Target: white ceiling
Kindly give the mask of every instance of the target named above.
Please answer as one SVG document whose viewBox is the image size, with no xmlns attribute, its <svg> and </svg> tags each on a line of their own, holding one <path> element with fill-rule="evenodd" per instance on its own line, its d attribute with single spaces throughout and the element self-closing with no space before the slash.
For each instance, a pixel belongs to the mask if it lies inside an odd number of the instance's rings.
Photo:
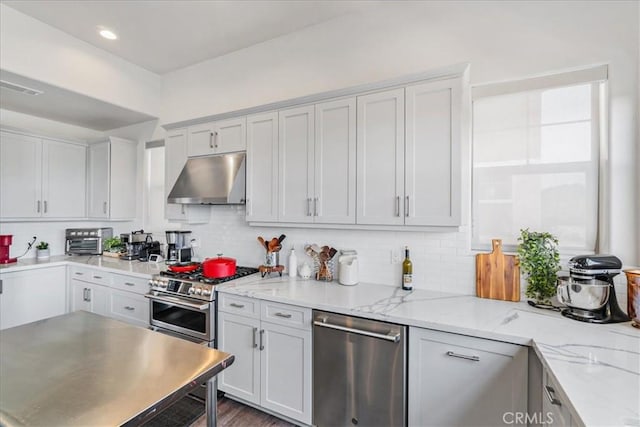
<svg viewBox="0 0 640 427">
<path fill-rule="evenodd" d="M 354 11 L 371 3 L 366 1 L 308 0 L 243 0 L 160 1 L 150 0 L 128 1 L 37 0 L 33 1 L 15 0 L 3 0 L 2 3 L 93 45 L 160 75 L 263 42 Z M 97 26 L 106 26 L 118 34 L 119 39 L 114 41 L 105 40 L 97 34 Z"/>
</svg>

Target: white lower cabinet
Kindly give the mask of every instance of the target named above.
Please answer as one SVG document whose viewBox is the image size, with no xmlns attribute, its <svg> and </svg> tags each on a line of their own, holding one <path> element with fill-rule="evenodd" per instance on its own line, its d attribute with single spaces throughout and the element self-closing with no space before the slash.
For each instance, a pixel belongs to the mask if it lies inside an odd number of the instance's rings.
<svg viewBox="0 0 640 427">
<path fill-rule="evenodd" d="M 83 310 L 117 319 L 138 326 L 149 327 L 149 301 L 143 296 L 148 290 L 148 279 L 94 269 L 90 267 L 72 266 L 70 270 L 70 303 L 71 311 Z"/>
<path fill-rule="evenodd" d="M 408 404 L 409 426 L 498 426 L 513 423 L 514 414 L 527 414 L 528 347 L 443 332 L 411 327 L 409 333 Z"/>
<path fill-rule="evenodd" d="M 35 269 L 16 272 L 3 272 L 0 276 L 0 329 L 5 329 L 63 314 L 67 312 L 66 288 L 66 267 L 62 266 Z"/>
<path fill-rule="evenodd" d="M 548 371 L 543 372 L 542 403 L 542 409 L 541 416 L 544 423 L 548 425 L 557 426 L 568 426 L 581 425 L 577 417 L 572 418 L 571 411 L 567 405 L 568 400 L 557 385 Z"/>
<path fill-rule="evenodd" d="M 305 424 L 311 424 L 311 378 L 312 358 L 311 313 L 310 309 L 258 300 L 249 298 L 220 294 L 218 322 L 218 349 L 234 354 L 236 358 L 233 365 L 219 375 L 219 389 L 232 396 L 254 404 L 273 412 Z"/>
</svg>

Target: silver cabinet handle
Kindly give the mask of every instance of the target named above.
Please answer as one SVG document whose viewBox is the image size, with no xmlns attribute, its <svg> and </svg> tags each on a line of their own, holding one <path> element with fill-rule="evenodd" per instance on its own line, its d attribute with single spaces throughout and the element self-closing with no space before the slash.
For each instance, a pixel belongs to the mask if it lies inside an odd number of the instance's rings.
<svg viewBox="0 0 640 427">
<path fill-rule="evenodd" d="M 384 334 L 368 331 L 347 327 L 324 322 L 325 321 L 315 321 L 312 323 L 316 326 L 348 332 L 360 335 L 369 336 L 367 337 L 377 338 L 397 343 L 400 341 L 400 332 L 393 333 L 391 330 L 388 334 Z"/>
<path fill-rule="evenodd" d="M 400 215 L 400 197 L 398 196 L 396 196 L 396 216 L 399 217 Z"/>
<path fill-rule="evenodd" d="M 257 348 L 258 346 L 256 340 L 256 334 L 258 330 L 259 329 L 255 327 L 253 328 L 252 337 L 252 348 Z"/>
<path fill-rule="evenodd" d="M 107 212 L 107 202 L 105 202 L 107 201 L 103 202 L 103 213 L 106 214 Z"/>
<path fill-rule="evenodd" d="M 47 213 L 48 208 L 48 204 L 46 200 L 43 202 L 44 210 L 43 208 L 43 213 Z"/>
<path fill-rule="evenodd" d="M 260 345 L 259 349 L 261 352 L 265 348 L 263 344 L 264 329 L 261 329 L 259 335 L 260 333 Z"/>
<path fill-rule="evenodd" d="M 477 362 L 481 359 L 477 356 L 472 356 L 461 354 L 455 353 L 451 351 L 447 351 L 446 354 L 447 356 L 469 360 Z"/>
<path fill-rule="evenodd" d="M 214 144 L 215 148 L 218 148 L 218 131 L 215 131 L 214 134 Z"/>
<path fill-rule="evenodd" d="M 135 311 L 135 308 L 130 306 L 125 306 L 124 309 L 131 311 Z"/>
<path fill-rule="evenodd" d="M 83 300 L 89 302 L 91 301 L 91 289 L 87 288 L 84 288 L 83 295 Z"/>
<path fill-rule="evenodd" d="M 81 272 L 75 272 L 75 275 L 80 275 L 80 276 L 85 274 Z"/>
<path fill-rule="evenodd" d="M 41 202 L 39 199 L 37 202 L 37 213 L 40 213 L 41 211 Z"/>
<path fill-rule="evenodd" d="M 317 203 L 318 205 L 318 198 L 316 198 L 318 197 L 314 198 L 314 216 L 318 216 Z"/>
<path fill-rule="evenodd" d="M 312 216 L 311 211 L 311 203 L 312 199 L 311 198 L 307 198 L 307 216 Z"/>
<path fill-rule="evenodd" d="M 1 278 L 0 280 L 0 294 L 2 294 L 3 290 L 3 282 Z"/>
<path fill-rule="evenodd" d="M 181 206 L 181 214 L 184 215 L 185 215 L 185 206 L 183 203 Z"/>
<path fill-rule="evenodd" d="M 229 304 L 231 307 L 240 308 L 244 308 L 245 306 L 244 304 L 231 303 Z"/>
<path fill-rule="evenodd" d="M 213 143 L 213 134 L 214 136 L 213 132 L 210 132 L 209 146 L 213 149 L 214 148 Z"/>
<path fill-rule="evenodd" d="M 125 282 L 124 284 L 128 286 L 135 286 L 135 284 L 130 282 Z"/>
<path fill-rule="evenodd" d="M 405 199 L 405 216 L 408 217 L 409 217 L 409 196 L 407 195 Z"/>
<path fill-rule="evenodd" d="M 551 387 L 547 385 L 544 386 L 545 393 L 548 399 L 552 405 L 561 406 L 561 402 L 557 399 L 555 397 L 555 390 Z"/>
<path fill-rule="evenodd" d="M 92 277 L 95 279 L 101 279 L 104 277 L 95 275 Z"/>
<path fill-rule="evenodd" d="M 292 315 L 291 314 L 287 314 L 279 312 L 277 312 L 273 314 L 275 315 L 275 316 L 283 318 L 287 318 L 288 319 L 292 317 Z"/>
</svg>

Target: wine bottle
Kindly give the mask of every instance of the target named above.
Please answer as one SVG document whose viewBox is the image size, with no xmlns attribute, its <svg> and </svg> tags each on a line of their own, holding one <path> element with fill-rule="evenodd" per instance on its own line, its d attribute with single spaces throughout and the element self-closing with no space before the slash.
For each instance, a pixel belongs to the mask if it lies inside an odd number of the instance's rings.
<svg viewBox="0 0 640 427">
<path fill-rule="evenodd" d="M 408 247 L 405 247 L 405 258 L 402 264 L 402 290 L 413 290 L 412 275 L 412 263 L 409 256 L 409 251 Z"/>
</svg>

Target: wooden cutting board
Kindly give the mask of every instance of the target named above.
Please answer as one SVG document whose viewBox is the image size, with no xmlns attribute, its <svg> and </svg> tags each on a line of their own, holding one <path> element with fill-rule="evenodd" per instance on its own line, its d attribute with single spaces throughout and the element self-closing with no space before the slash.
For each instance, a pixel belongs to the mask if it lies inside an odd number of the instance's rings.
<svg viewBox="0 0 640 427">
<path fill-rule="evenodd" d="M 476 254 L 476 293 L 478 297 L 485 298 L 509 301 L 520 301 L 520 274 L 518 258 L 514 255 L 505 255 L 502 251 L 502 242 L 499 238 L 492 240 L 492 252 L 487 254 Z"/>
</svg>

